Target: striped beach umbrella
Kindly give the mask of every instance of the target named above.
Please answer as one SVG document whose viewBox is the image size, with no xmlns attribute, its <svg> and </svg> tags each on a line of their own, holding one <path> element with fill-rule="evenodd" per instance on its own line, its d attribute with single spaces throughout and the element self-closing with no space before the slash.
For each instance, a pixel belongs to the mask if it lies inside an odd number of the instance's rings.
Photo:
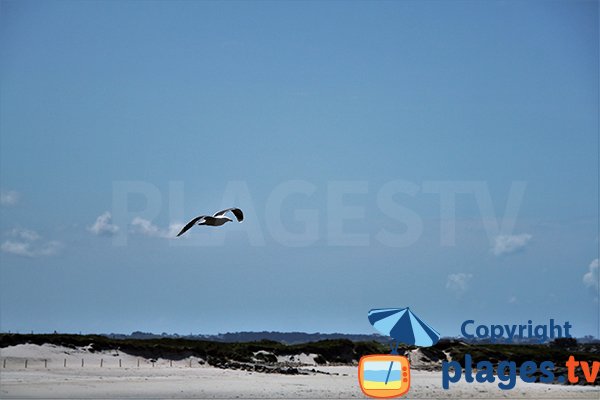
<svg viewBox="0 0 600 400">
<path fill-rule="evenodd" d="M 369 321 L 378 332 L 391 337 L 396 341 L 411 345 L 426 347 L 435 345 L 440 340 L 440 334 L 430 326 L 419 318 L 408 308 L 398 308 L 376 309 L 369 311 L 368 316 Z"/>
</svg>

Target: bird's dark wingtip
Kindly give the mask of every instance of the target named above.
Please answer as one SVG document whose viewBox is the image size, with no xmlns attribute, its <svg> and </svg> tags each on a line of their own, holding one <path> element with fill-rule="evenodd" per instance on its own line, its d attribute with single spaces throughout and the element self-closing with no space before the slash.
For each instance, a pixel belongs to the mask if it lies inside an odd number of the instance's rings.
<svg viewBox="0 0 600 400">
<path fill-rule="evenodd" d="M 238 221 L 239 222 L 241 223 L 244 219 L 244 215 L 241 209 L 237 208 L 233 208 L 232 211 Z"/>
</svg>

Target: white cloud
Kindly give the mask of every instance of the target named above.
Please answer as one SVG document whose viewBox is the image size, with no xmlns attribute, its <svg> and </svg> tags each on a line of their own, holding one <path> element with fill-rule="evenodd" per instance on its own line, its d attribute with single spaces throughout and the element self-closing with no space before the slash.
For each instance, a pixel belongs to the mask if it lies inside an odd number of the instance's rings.
<svg viewBox="0 0 600 400">
<path fill-rule="evenodd" d="M 20 198 L 20 194 L 18 192 L 14 191 L 10 190 L 12 191 L 3 192 L 5 191 L 0 192 L 0 205 L 5 206 L 11 206 L 15 205 L 19 202 Z"/>
<path fill-rule="evenodd" d="M 452 292 L 459 296 L 463 294 L 467 291 L 469 282 L 473 276 L 472 274 L 462 273 L 452 274 L 448 275 L 446 286 L 447 289 Z"/>
<path fill-rule="evenodd" d="M 40 238 L 39 234 L 33 230 L 29 230 L 21 228 L 15 228 L 9 232 L 10 236 L 14 237 L 28 241 L 34 241 Z"/>
<path fill-rule="evenodd" d="M 500 235 L 495 238 L 494 245 L 491 250 L 494 255 L 498 256 L 506 254 L 514 253 L 525 248 L 525 247 L 532 238 L 532 235 L 525 233 L 524 234 L 512 235 Z"/>
<path fill-rule="evenodd" d="M 118 232 L 119 227 L 113 224 L 112 223 L 112 217 L 111 212 L 107 211 L 99 216 L 98 216 L 94 224 L 88 228 L 89 231 L 97 235 L 106 236 L 111 236 Z"/>
<path fill-rule="evenodd" d="M 18 242 L 10 240 L 6 240 L 8 241 L 3 242 L 1 246 L 0 245 L 0 250 L 4 252 L 16 255 L 25 256 L 32 256 L 32 252 L 31 248 L 30 243 L 24 242 Z"/>
<path fill-rule="evenodd" d="M 517 304 L 518 302 L 518 298 L 515 296 L 510 296 L 508 299 L 508 303 L 511 304 Z"/>
<path fill-rule="evenodd" d="M 160 236 L 160 232 L 159 228 L 150 221 L 140 217 L 136 217 L 132 220 L 131 224 L 133 227 L 134 232 L 139 233 L 146 236 L 156 237 Z"/>
<path fill-rule="evenodd" d="M 169 238 L 175 238 L 176 236 L 181 230 L 184 226 L 184 224 L 182 223 L 173 223 L 169 225 L 168 232 L 167 234 Z"/>
<path fill-rule="evenodd" d="M 155 225 L 150 221 L 140 217 L 135 217 L 131 223 L 134 232 L 145 236 L 162 238 L 171 239 L 175 238 L 177 234 L 183 226 L 183 224 L 177 223 L 170 224 L 167 229 L 162 229 Z"/>
<path fill-rule="evenodd" d="M 592 261 L 589 266 L 589 271 L 583 275 L 583 282 L 585 286 L 593 288 L 596 290 L 600 290 L 598 285 L 599 263 L 599 259 L 597 258 Z"/>
<path fill-rule="evenodd" d="M 28 257 L 38 257 L 55 255 L 59 253 L 63 246 L 59 241 L 42 241 L 40 236 L 36 231 L 24 229 L 16 228 L 8 233 L 13 238 L 4 241 L 0 246 L 0 250 L 3 252 L 19 256 Z"/>
</svg>

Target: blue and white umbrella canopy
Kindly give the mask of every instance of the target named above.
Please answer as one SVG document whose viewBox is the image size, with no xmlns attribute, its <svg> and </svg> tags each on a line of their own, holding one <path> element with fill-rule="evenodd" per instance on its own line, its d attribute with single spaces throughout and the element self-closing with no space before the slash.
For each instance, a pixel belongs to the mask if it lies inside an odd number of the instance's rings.
<svg viewBox="0 0 600 400">
<path fill-rule="evenodd" d="M 440 338 L 440 334 L 427 324 L 420 319 L 408 308 L 388 308 L 386 309 L 374 309 L 368 312 L 368 319 L 375 329 L 384 335 L 391 336 L 395 341 L 407 344 L 425 347 L 432 346 L 438 342 Z"/>
</svg>

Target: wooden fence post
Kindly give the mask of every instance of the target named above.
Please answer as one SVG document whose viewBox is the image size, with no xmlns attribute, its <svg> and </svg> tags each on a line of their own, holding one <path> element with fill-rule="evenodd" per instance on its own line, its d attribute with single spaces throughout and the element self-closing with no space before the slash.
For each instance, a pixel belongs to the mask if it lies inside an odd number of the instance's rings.
<svg viewBox="0 0 600 400">
<path fill-rule="evenodd" d="M 47 359 L 44 360 L 45 367 L 47 370 Z"/>
<path fill-rule="evenodd" d="M 139 369 L 140 365 L 140 361 L 138 357 L 137 362 L 137 366 Z"/>
<path fill-rule="evenodd" d="M 27 368 L 28 362 L 27 358 L 25 361 L 25 368 Z"/>
<path fill-rule="evenodd" d="M 6 359 L 4 359 L 3 362 L 3 368 L 6 368 Z"/>
<path fill-rule="evenodd" d="M 84 367 L 84 359 L 82 358 L 81 366 Z"/>
<path fill-rule="evenodd" d="M 100 363 L 100 367 L 103 367 L 103 359 L 101 359 Z"/>
<path fill-rule="evenodd" d="M 66 357 L 64 360 L 64 366 L 66 369 Z"/>
<path fill-rule="evenodd" d="M 119 359 L 119 365 L 120 369 L 122 366 L 122 361 L 123 360 Z"/>
</svg>

